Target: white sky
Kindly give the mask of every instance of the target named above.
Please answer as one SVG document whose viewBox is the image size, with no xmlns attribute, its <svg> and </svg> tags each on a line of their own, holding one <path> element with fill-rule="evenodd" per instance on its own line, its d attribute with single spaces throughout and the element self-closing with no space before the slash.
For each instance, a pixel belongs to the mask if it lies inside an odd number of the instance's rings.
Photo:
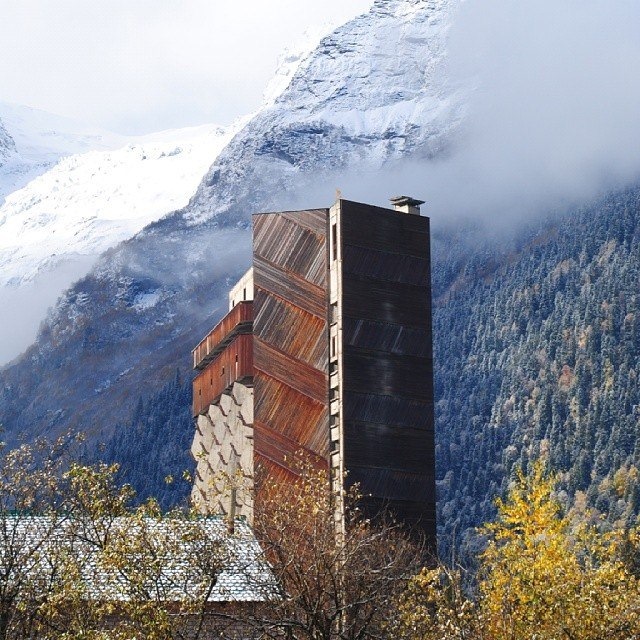
<svg viewBox="0 0 640 640">
<path fill-rule="evenodd" d="M 163 0 L 0 0 L 0 100 L 32 106 L 126 134 L 144 133 L 162 129 L 206 123 L 226 124 L 260 106 L 263 88 L 276 70 L 278 57 L 286 47 L 301 40 L 305 30 L 338 25 L 371 7 L 371 0 Z"/>
</svg>

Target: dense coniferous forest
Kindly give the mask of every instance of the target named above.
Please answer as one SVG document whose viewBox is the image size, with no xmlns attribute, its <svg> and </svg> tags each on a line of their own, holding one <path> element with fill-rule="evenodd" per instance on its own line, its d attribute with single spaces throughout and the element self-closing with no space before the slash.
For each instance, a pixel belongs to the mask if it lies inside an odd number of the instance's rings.
<svg viewBox="0 0 640 640">
<path fill-rule="evenodd" d="M 493 262 L 485 255 L 470 255 L 466 263 L 454 254 L 449 260 L 458 262 L 458 271 L 435 262 L 434 285 L 441 298 L 435 304 L 434 328 L 440 552 L 445 559 L 454 548 L 473 552 L 474 527 L 495 517 L 494 497 L 503 495 L 517 465 L 527 469 L 533 460 L 543 455 L 559 473 L 563 500 L 568 507 L 592 506 L 617 523 L 632 520 L 640 508 L 638 419 L 640 408 L 640 190 L 634 189 L 612 194 L 594 204 L 548 224 L 521 242 L 521 247 Z"/>
<path fill-rule="evenodd" d="M 129 421 L 117 426 L 111 439 L 100 447 L 97 457 L 106 462 L 117 462 L 120 466 L 117 481 L 132 485 L 140 502 L 149 497 L 156 497 L 163 510 L 184 502 L 191 490 L 191 483 L 183 476 L 185 471 L 191 473 L 195 466 L 190 451 L 194 428 L 191 416 L 191 377 L 187 376 L 185 381 L 180 372 L 176 371 L 175 377 L 147 399 L 140 397 L 133 415 Z"/>
<path fill-rule="evenodd" d="M 517 239 L 478 240 L 478 232 L 439 233 L 433 242 L 434 336 L 440 557 L 450 558 L 455 548 L 463 562 L 479 545 L 475 527 L 495 517 L 495 497 L 504 494 L 516 468 L 545 455 L 559 475 L 560 497 L 567 507 L 593 507 L 620 525 L 631 520 L 640 510 L 640 440 L 638 436 L 640 398 L 640 188 L 611 194 L 591 205 L 517 233 Z M 190 381 L 176 376 L 158 394 L 140 400 L 132 418 L 116 430 L 102 457 L 122 463 L 121 479 L 131 483 L 142 497 L 157 495 L 164 507 L 185 498 L 190 488 L 180 475 L 193 466 L 189 451 L 194 426 L 190 416 Z M 174 484 L 164 482 L 167 475 L 175 476 Z"/>
</svg>

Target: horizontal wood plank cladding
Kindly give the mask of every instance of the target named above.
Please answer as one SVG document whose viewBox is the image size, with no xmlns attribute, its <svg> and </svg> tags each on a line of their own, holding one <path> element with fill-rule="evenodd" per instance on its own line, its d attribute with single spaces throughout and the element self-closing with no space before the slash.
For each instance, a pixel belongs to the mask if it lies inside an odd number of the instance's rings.
<svg viewBox="0 0 640 640">
<path fill-rule="evenodd" d="M 425 318 L 431 316 L 431 303 L 427 287 L 419 287 L 402 283 L 377 281 L 364 277 L 348 276 L 343 279 L 343 316 L 359 319 L 366 319 L 417 328 L 426 327 Z"/>
<path fill-rule="evenodd" d="M 276 296 L 262 296 L 258 309 L 256 321 L 260 329 L 260 339 L 269 344 L 277 345 L 280 350 L 300 360 L 317 369 L 323 368 L 327 362 L 328 354 L 328 343 L 326 333 L 326 320 L 315 315 L 311 314 Z"/>
<path fill-rule="evenodd" d="M 418 328 L 406 327 L 377 321 L 344 317 L 343 322 L 343 340 L 345 345 L 357 347 L 364 349 L 385 352 L 393 354 L 414 356 L 430 358 L 432 354 L 432 339 L 430 330 L 426 327 Z"/>
<path fill-rule="evenodd" d="M 193 367 L 200 369 L 207 365 L 238 334 L 251 332 L 253 317 L 253 303 L 248 301 L 240 303 L 230 310 L 196 347 L 193 351 Z"/>
<path fill-rule="evenodd" d="M 340 208 L 340 248 L 342 260 L 342 398 L 343 452 L 348 484 L 358 483 L 364 498 L 365 512 L 372 516 L 383 506 L 391 510 L 399 520 L 420 526 L 433 546 L 435 539 L 435 484 L 430 275 L 429 220 L 423 217 L 342 201 Z"/>
<path fill-rule="evenodd" d="M 393 505 L 393 511 L 397 521 L 406 525 L 410 528 L 416 527 L 425 535 L 427 548 L 435 557 L 436 541 L 436 512 L 435 503 L 429 503 L 400 499 L 395 499 Z M 363 498 L 359 506 L 367 517 L 375 520 L 376 515 L 382 513 L 390 507 L 388 500 L 368 496 Z"/>
<path fill-rule="evenodd" d="M 381 395 L 376 395 L 369 392 L 361 393 L 350 391 L 344 399 L 344 418 L 346 422 L 361 421 L 366 423 L 416 428 L 432 430 L 433 426 L 432 418 L 433 412 L 433 405 L 431 401 L 411 400 L 397 396 Z"/>
<path fill-rule="evenodd" d="M 284 271 L 297 274 L 318 287 L 324 287 L 326 275 L 326 261 L 325 250 L 327 209 L 304 211 L 253 215 L 253 237 L 254 255 L 269 263 L 280 266 Z"/>
<path fill-rule="evenodd" d="M 291 387 L 261 372 L 256 378 L 254 389 L 254 400 L 255 406 L 259 407 L 258 418 L 263 424 L 270 425 L 271 429 L 294 442 L 325 457 L 329 456 L 329 416 L 327 404 L 316 401 L 307 396 L 300 393 Z"/>
<path fill-rule="evenodd" d="M 432 398 L 432 388 L 430 382 L 430 377 L 432 370 L 432 363 L 430 359 L 396 355 L 377 352 L 369 353 L 353 347 L 345 346 L 344 351 L 344 385 L 345 393 L 351 391 L 381 395 L 388 395 L 425 401 L 430 402 Z"/>
<path fill-rule="evenodd" d="M 425 474 L 425 469 L 434 467 L 434 452 L 433 433 L 418 428 L 394 427 L 378 424 L 346 423 L 344 429 L 344 437 L 345 447 L 349 452 L 349 464 L 357 466 L 369 466 L 377 468 L 391 468 L 417 474 Z"/>
<path fill-rule="evenodd" d="M 377 250 L 412 256 L 430 261 L 429 242 L 429 219 L 421 216 L 409 214 L 349 201 L 341 200 L 343 245 L 359 246 Z"/>
<path fill-rule="evenodd" d="M 328 403 L 328 379 L 326 373 L 315 368 L 280 351 L 259 338 L 254 337 L 254 366 L 257 374 L 264 373 L 268 376 L 286 384 L 299 393 L 322 403 Z"/>
<path fill-rule="evenodd" d="M 349 473 L 348 480 L 349 484 L 359 484 L 363 494 L 370 494 L 375 498 L 392 501 L 399 500 L 410 500 L 427 504 L 435 502 L 435 468 L 427 469 L 426 472 L 416 473 L 388 468 L 378 468 L 349 464 Z M 391 509 L 394 503 L 390 503 Z"/>
<path fill-rule="evenodd" d="M 234 381 L 251 379 L 254 375 L 253 358 L 253 336 L 249 334 L 243 334 L 237 336 L 223 351 L 194 378 L 193 385 L 193 415 L 195 416 L 207 411 L 209 405 L 218 400 L 223 391 L 232 385 Z"/>
<path fill-rule="evenodd" d="M 400 282 L 417 286 L 426 286 L 430 277 L 430 263 L 428 257 L 420 257 L 393 252 L 394 246 L 388 251 L 375 250 L 368 247 L 353 246 L 345 243 L 342 250 L 343 262 L 343 272 L 347 274 L 360 275 L 383 281 Z"/>
<path fill-rule="evenodd" d="M 293 304 L 297 307 L 320 318 L 326 318 L 326 288 L 317 286 L 296 273 L 288 273 L 278 265 L 267 262 L 260 256 L 254 255 L 253 265 L 254 271 L 254 307 L 259 308 L 263 302 L 265 295 L 274 295 Z"/>
</svg>

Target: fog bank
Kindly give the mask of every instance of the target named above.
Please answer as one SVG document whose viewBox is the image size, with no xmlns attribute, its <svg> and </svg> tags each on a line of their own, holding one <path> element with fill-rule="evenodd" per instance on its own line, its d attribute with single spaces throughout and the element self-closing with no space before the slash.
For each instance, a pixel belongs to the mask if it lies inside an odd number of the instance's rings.
<svg viewBox="0 0 640 640">
<path fill-rule="evenodd" d="M 448 73 L 451 90 L 461 90 L 468 95 L 465 122 L 450 142 L 449 148 L 433 162 L 416 156 L 380 173 L 330 176 L 331 186 L 340 187 L 345 198 L 385 203 L 390 195 L 403 192 L 428 201 L 423 211 L 437 219 L 456 217 L 481 218 L 490 226 L 523 219 L 587 200 L 602 192 L 640 179 L 640 3 L 623 0 L 611 4 L 597 1 L 509 0 L 468 0 L 462 3 L 450 35 Z"/>
</svg>

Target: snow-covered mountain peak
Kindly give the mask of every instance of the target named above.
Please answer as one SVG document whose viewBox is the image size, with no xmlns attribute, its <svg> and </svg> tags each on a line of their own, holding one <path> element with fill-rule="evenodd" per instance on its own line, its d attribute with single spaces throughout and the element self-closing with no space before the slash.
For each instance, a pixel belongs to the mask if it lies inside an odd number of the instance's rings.
<svg viewBox="0 0 640 640">
<path fill-rule="evenodd" d="M 459 0 L 387 0 L 376 2 L 369 11 L 344 24 L 322 39 L 314 51 L 291 64 L 292 75 L 286 87 L 272 103 L 268 104 L 238 133 L 211 168 L 183 217 L 190 226 L 215 219 L 223 223 L 238 222 L 231 213 L 242 202 L 241 209 L 281 207 L 292 203 L 291 193 L 317 178 L 318 171 L 375 170 L 419 148 L 424 155 L 435 155 L 445 144 L 463 116 L 465 96 L 448 86 L 445 72 L 448 35 Z"/>
<path fill-rule="evenodd" d="M 48 156 L 52 158 L 101 148 L 105 149 L 120 146 L 125 137 L 103 129 L 31 107 L 13 104 L 0 101 L 0 117 L 16 143 L 16 149 L 21 155 L 34 158 Z"/>
<path fill-rule="evenodd" d="M 272 106 L 287 88 L 300 65 L 317 47 L 321 39 L 331 30 L 326 26 L 307 30 L 299 41 L 288 45 L 278 58 L 276 71 L 273 77 L 268 83 L 263 93 L 263 109 Z"/>
<path fill-rule="evenodd" d="M 280 55 L 278 59 L 276 71 L 273 77 L 269 82 L 263 93 L 263 108 L 272 106 L 287 88 L 301 64 L 316 50 L 322 39 L 334 32 L 341 25 L 328 19 L 322 23 L 306 29 L 296 41 L 290 42 Z"/>
<path fill-rule="evenodd" d="M 111 150 L 95 150 L 62 158 L 54 167 L 22 188 L 10 194 L 0 209 L 0 287 L 9 284 L 15 286 L 32 280 L 44 269 L 50 268 L 52 263 L 75 256 L 95 256 L 119 242 L 132 236 L 146 225 L 171 211 L 185 206 L 208 168 L 235 130 L 211 125 L 163 132 L 132 139 L 123 147 Z"/>
<path fill-rule="evenodd" d="M 361 15 L 324 38 L 314 53 L 301 64 L 287 91 L 281 95 L 279 102 L 297 110 L 306 110 L 309 115 L 325 117 L 330 113 L 368 111 L 422 98 L 428 93 L 434 94 L 441 90 L 445 79 L 441 71 L 443 58 L 446 51 L 446 40 L 456 0 L 391 0 L 376 2 L 369 13 Z M 343 119 L 340 124 L 349 123 Z"/>
<path fill-rule="evenodd" d="M 47 309 L 70 284 L 88 272 L 98 255 L 134 235 L 150 223 L 187 204 L 210 165 L 245 120 L 226 128 L 211 125 L 164 131 L 144 136 L 126 137 L 83 130 L 75 131 L 69 121 L 28 109 L 12 107 L 10 121 L 16 142 L 4 166 L 0 166 L 0 185 L 10 190 L 5 200 L 0 199 L 0 322 L 9 338 L 0 348 L 0 358 L 5 360 L 18 354 L 32 339 Z M 14 309 L 20 306 L 28 310 L 17 323 Z M 75 149 L 81 152 L 68 154 Z"/>
<path fill-rule="evenodd" d="M 11 153 L 15 151 L 15 143 L 13 139 L 9 134 L 0 119 L 0 166 L 2 166 Z"/>
<path fill-rule="evenodd" d="M 33 108 L 0 101 L 0 203 L 7 194 L 22 187 L 35 177 L 44 173 L 62 157 L 94 150 L 113 149 L 126 144 L 126 137 Z M 9 146 L 3 144 L 3 127 L 5 136 L 9 141 Z M 7 149 L 3 160 L 2 152 L 3 146 Z"/>
</svg>

